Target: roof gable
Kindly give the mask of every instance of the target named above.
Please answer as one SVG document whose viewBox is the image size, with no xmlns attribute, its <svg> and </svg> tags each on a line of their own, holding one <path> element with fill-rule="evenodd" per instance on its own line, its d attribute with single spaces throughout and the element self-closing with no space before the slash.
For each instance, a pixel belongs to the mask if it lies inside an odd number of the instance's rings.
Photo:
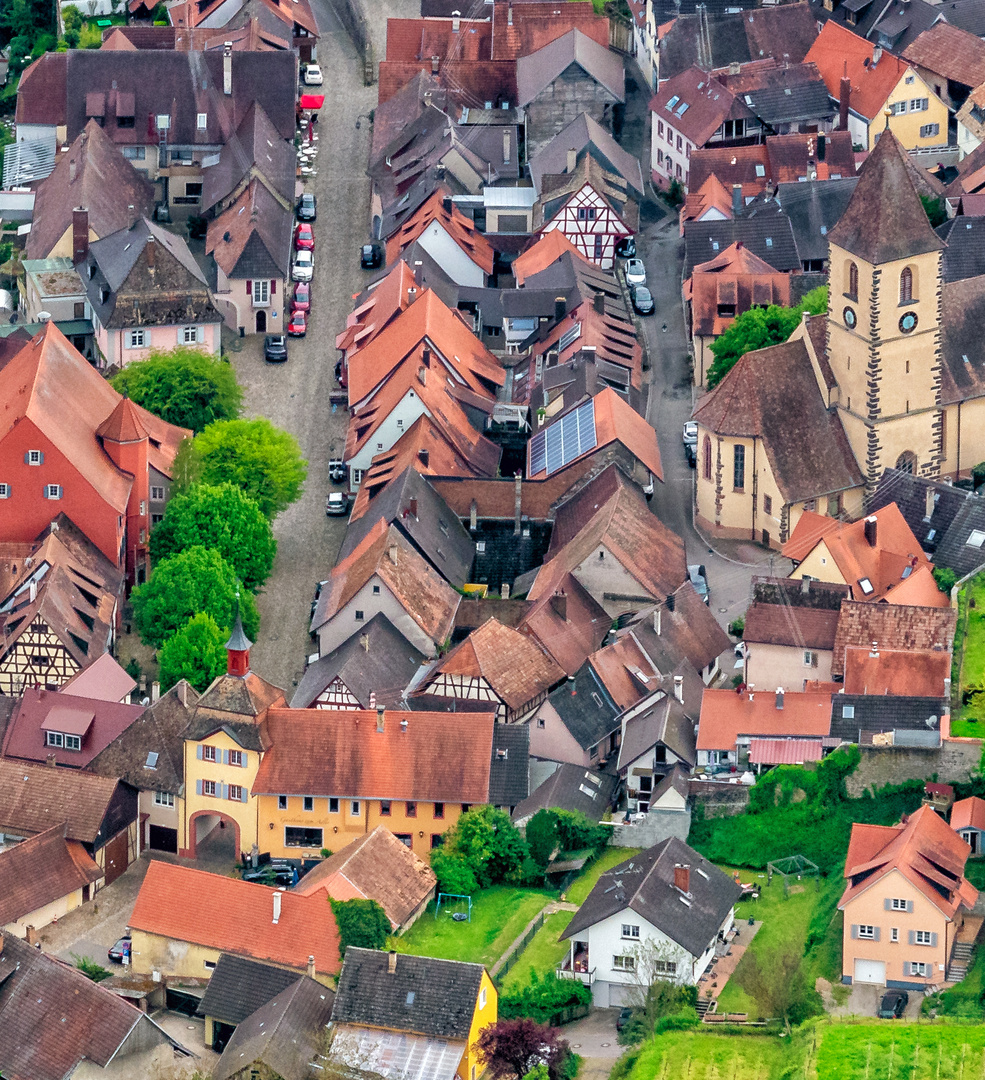
<svg viewBox="0 0 985 1080">
<path fill-rule="evenodd" d="M 517 60 L 516 65 L 518 93 L 518 105 L 522 108 L 528 105 L 556 79 L 574 65 L 608 91 L 618 103 L 625 100 L 625 78 L 622 60 L 616 54 L 576 29 L 572 30 L 532 53 Z"/>
</svg>

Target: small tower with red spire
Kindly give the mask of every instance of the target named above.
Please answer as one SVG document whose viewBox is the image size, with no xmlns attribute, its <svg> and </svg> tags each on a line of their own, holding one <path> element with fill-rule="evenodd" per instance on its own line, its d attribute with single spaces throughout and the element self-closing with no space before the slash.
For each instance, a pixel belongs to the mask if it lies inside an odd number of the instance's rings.
<svg viewBox="0 0 985 1080">
<path fill-rule="evenodd" d="M 249 656 L 249 650 L 253 644 L 245 634 L 242 624 L 239 602 L 239 595 L 237 592 L 235 622 L 229 638 L 225 644 L 227 652 L 227 675 L 244 678 L 250 673 Z"/>
</svg>

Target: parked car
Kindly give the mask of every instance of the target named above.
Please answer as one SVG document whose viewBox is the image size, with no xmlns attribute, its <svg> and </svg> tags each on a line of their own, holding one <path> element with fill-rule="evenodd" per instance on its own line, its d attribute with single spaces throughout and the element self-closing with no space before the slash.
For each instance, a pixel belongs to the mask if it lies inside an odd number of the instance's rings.
<svg viewBox="0 0 985 1080">
<path fill-rule="evenodd" d="M 374 269 L 382 266 L 384 259 L 384 250 L 382 245 L 376 242 L 362 245 L 360 255 L 360 264 L 363 269 Z"/>
<path fill-rule="evenodd" d="M 632 1018 L 634 1010 L 630 1006 L 621 1008 L 616 1020 L 616 1028 L 617 1032 L 622 1031 Z"/>
<path fill-rule="evenodd" d="M 683 425 L 682 434 L 682 440 L 685 445 L 689 444 L 696 447 L 698 436 L 698 424 L 694 421 L 688 421 Z"/>
<path fill-rule="evenodd" d="M 886 993 L 882 998 L 878 1012 L 879 1018 L 888 1019 L 894 1019 L 902 1017 L 908 1004 L 908 993 L 903 990 L 893 990 Z"/>
<path fill-rule="evenodd" d="M 307 315 L 306 311 L 296 310 L 290 314 L 287 331 L 289 336 L 296 337 L 302 337 L 306 336 L 307 328 Z"/>
<path fill-rule="evenodd" d="M 635 258 L 630 258 L 626 265 L 626 281 L 629 286 L 638 286 L 646 284 L 646 270 L 642 260 Z"/>
<path fill-rule="evenodd" d="M 312 224 L 307 222 L 299 222 L 296 227 L 294 241 L 295 250 L 299 251 L 304 250 L 314 251 L 315 242 Z"/>
<path fill-rule="evenodd" d="M 125 958 L 128 962 L 131 956 L 131 936 L 124 936 L 117 940 L 115 944 L 108 950 L 108 958 L 111 962 L 118 963 L 123 963 Z"/>
<path fill-rule="evenodd" d="M 684 445 L 685 459 L 690 468 L 695 468 L 697 456 L 696 451 L 696 444 L 686 443 Z"/>
<path fill-rule="evenodd" d="M 295 869 L 290 863 L 273 860 L 266 864 L 260 865 L 255 868 L 249 867 L 243 869 L 242 880 L 255 883 L 283 886 L 292 886 L 299 880 Z"/>
<path fill-rule="evenodd" d="M 304 83 L 308 85 L 322 86 L 324 81 L 323 75 L 319 66 L 315 64 L 308 64 L 304 74 Z"/>
<path fill-rule="evenodd" d="M 615 253 L 617 257 L 624 258 L 634 258 L 637 253 L 635 237 L 629 236 L 623 238 L 618 241 L 615 247 Z"/>
<path fill-rule="evenodd" d="M 326 503 L 326 515 L 331 516 L 343 516 L 347 514 L 349 510 L 349 504 L 348 495 L 343 492 L 333 492 L 328 495 Z"/>
<path fill-rule="evenodd" d="M 640 285 L 633 288 L 631 292 L 631 298 L 633 306 L 637 313 L 644 316 L 653 314 L 655 307 L 651 293 L 646 286 Z"/>
<path fill-rule="evenodd" d="M 692 564 L 687 567 L 689 578 L 695 590 L 706 605 L 709 604 L 709 591 L 705 565 L 701 564 Z"/>
<path fill-rule="evenodd" d="M 279 363 L 284 362 L 288 359 L 287 344 L 284 334 L 269 334 L 265 336 L 264 347 L 264 357 L 266 361 Z"/>
<path fill-rule="evenodd" d="M 312 222 L 316 220 L 317 214 L 317 203 L 316 196 L 308 191 L 302 194 L 297 203 L 296 216 L 299 221 Z"/>
<path fill-rule="evenodd" d="M 332 482 L 338 484 L 343 483 L 346 478 L 346 471 L 343 459 L 330 459 L 329 464 L 329 477 Z"/>
<path fill-rule="evenodd" d="M 291 304 L 291 311 L 297 311 L 310 312 L 311 300 L 311 285 L 307 282 L 297 282 L 294 287 Z"/>
<path fill-rule="evenodd" d="M 294 263 L 292 270 L 292 280 L 311 282 L 313 275 L 313 252 L 309 250 L 296 251 Z"/>
</svg>

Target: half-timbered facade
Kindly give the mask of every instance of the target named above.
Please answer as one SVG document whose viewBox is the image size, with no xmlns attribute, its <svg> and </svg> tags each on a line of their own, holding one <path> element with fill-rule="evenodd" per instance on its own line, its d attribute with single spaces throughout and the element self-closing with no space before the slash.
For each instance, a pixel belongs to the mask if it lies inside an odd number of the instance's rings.
<svg viewBox="0 0 985 1080">
<path fill-rule="evenodd" d="M 64 516 L 60 514 L 37 541 L 27 544 L 5 544 L 0 571 L 0 693 L 16 696 L 28 687 L 56 690 L 113 645 L 124 575 Z"/>
<path fill-rule="evenodd" d="M 461 701 L 476 709 L 495 707 L 498 722 L 515 723 L 529 718 L 553 688 L 565 679 L 565 672 L 528 637 L 492 618 L 485 622 L 454 649 L 430 668 L 413 693 L 417 698 Z"/>
<path fill-rule="evenodd" d="M 580 254 L 605 270 L 614 267 L 616 243 L 635 233 L 639 222 L 639 208 L 627 183 L 621 176 L 605 171 L 590 155 L 586 155 L 573 171 L 557 175 L 545 175 L 542 179 L 541 196 L 535 207 L 535 223 L 539 224 L 541 234 L 559 229 Z"/>
</svg>

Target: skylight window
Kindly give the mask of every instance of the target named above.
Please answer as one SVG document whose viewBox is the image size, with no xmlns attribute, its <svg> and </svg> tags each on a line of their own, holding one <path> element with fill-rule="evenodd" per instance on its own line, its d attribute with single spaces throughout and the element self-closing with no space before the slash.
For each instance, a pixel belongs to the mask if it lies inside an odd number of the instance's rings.
<svg viewBox="0 0 985 1080">
<path fill-rule="evenodd" d="M 966 546 L 981 548 L 985 540 L 985 531 L 980 530 L 972 530 L 966 542 Z"/>
<path fill-rule="evenodd" d="M 854 719 L 855 715 L 855 709 L 854 705 L 843 705 L 842 710 L 842 717 L 846 719 Z"/>
<path fill-rule="evenodd" d="M 667 109 L 672 111 L 677 104 L 680 100 L 679 95 L 674 95 L 668 102 L 666 106 Z"/>
<path fill-rule="evenodd" d="M 156 769 L 159 757 L 158 752 L 149 751 L 148 753 L 145 768 L 150 769 Z"/>
<path fill-rule="evenodd" d="M 773 241 L 771 237 L 767 237 L 765 240 L 766 247 L 771 248 L 772 248 L 773 244 Z"/>
<path fill-rule="evenodd" d="M 861 578 L 858 583 L 864 594 L 869 595 L 874 592 L 874 588 L 869 578 Z"/>
<path fill-rule="evenodd" d="M 757 164 L 755 168 L 756 176 L 759 177 L 765 177 L 765 167 L 761 164 Z"/>
<path fill-rule="evenodd" d="M 676 114 L 678 117 L 682 117 L 689 107 L 689 103 L 683 102 L 677 109 Z"/>
</svg>

